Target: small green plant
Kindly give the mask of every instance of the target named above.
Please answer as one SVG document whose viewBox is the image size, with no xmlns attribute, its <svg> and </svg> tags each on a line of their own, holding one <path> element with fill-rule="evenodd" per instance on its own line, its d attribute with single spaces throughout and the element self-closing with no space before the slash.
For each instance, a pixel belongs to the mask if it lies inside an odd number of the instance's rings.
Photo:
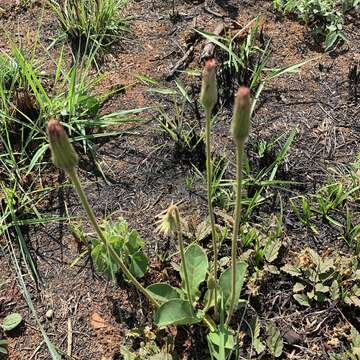
<svg viewBox="0 0 360 360">
<path fill-rule="evenodd" d="M 338 180 L 332 180 L 327 184 L 319 188 L 314 194 L 306 195 L 302 195 L 290 199 L 290 205 L 293 212 L 301 223 L 310 228 L 316 236 L 319 232 L 315 224 L 315 220 L 321 219 L 334 226 L 343 230 L 343 238 L 350 246 L 357 247 L 357 240 L 359 231 L 359 227 L 357 223 L 353 221 L 353 212 L 350 207 L 359 199 L 359 191 L 360 187 L 357 182 L 357 176 L 352 168 L 345 174 L 337 174 L 341 178 Z"/>
<path fill-rule="evenodd" d="M 228 211 L 233 203 L 233 191 L 228 187 L 223 186 L 224 179 L 227 168 L 229 163 L 225 155 L 221 155 L 218 159 L 214 159 L 212 165 L 213 169 L 212 173 L 211 190 L 212 191 L 211 196 L 213 200 L 214 205 L 220 208 Z M 200 169 L 195 167 L 195 172 L 198 178 L 201 179 L 206 184 L 206 174 L 204 175 L 200 170 Z"/>
<path fill-rule="evenodd" d="M 128 0 L 66 0 L 63 2 L 56 0 L 49 0 L 50 7 L 56 16 L 62 28 L 63 32 L 62 38 L 67 37 L 72 45 L 74 49 L 79 49 L 85 52 L 96 48 L 105 47 L 109 45 L 121 37 L 124 33 L 128 31 L 127 21 L 122 17 L 121 13 Z"/>
<path fill-rule="evenodd" d="M 195 181 L 194 176 L 190 175 L 185 178 L 184 183 L 185 187 L 190 194 L 194 189 L 194 183 Z"/>
<path fill-rule="evenodd" d="M 85 245 L 85 249 L 76 258 L 70 266 L 73 266 L 82 258 L 87 254 L 90 254 L 97 271 L 107 274 L 111 279 L 115 280 L 115 275 L 121 270 L 118 264 L 109 253 L 108 248 L 110 245 L 126 265 L 131 273 L 137 278 L 143 277 L 148 268 L 148 257 L 143 253 L 144 242 L 136 230 L 130 230 L 127 223 L 124 219 L 120 218 L 116 221 L 103 221 L 100 227 L 107 241 L 108 246 L 106 246 L 97 238 L 93 234 L 85 233 L 82 224 L 70 223 L 70 229 L 71 233 L 79 244 Z"/>
<path fill-rule="evenodd" d="M 284 265 L 281 270 L 294 277 L 298 280 L 293 287 L 294 299 L 301 305 L 309 307 L 314 303 L 323 303 L 327 301 L 337 301 L 344 305 L 360 307 L 360 288 L 358 284 L 360 277 L 360 263 L 357 257 L 344 256 L 336 254 L 332 256 L 325 253 L 320 255 L 311 248 L 305 248 L 290 262 Z"/>
<path fill-rule="evenodd" d="M 288 154 L 291 144 L 292 144 L 297 133 L 297 129 L 293 129 L 288 136 L 284 144 L 281 144 L 284 135 L 273 141 L 273 147 L 275 143 L 281 146 L 279 150 L 272 156 L 270 161 L 266 161 L 258 170 L 249 161 L 244 153 L 243 180 L 244 186 L 247 190 L 242 197 L 242 202 L 244 210 L 243 215 L 243 222 L 249 221 L 251 216 L 256 208 L 262 204 L 267 200 L 273 198 L 275 193 L 274 190 L 278 187 L 286 188 L 288 185 L 295 184 L 297 182 L 278 179 L 278 174 L 281 167 Z M 219 180 L 218 188 L 223 190 L 218 193 L 228 196 L 224 199 L 233 199 L 234 187 L 236 186 L 236 182 L 232 179 L 223 178 Z"/>
<path fill-rule="evenodd" d="M 321 38 L 324 42 L 325 50 L 328 50 L 334 47 L 339 40 L 346 40 L 346 37 L 343 28 L 346 13 L 352 9 L 357 9 L 360 3 L 358 0 L 273 0 L 273 4 L 275 9 L 284 13 L 294 13 L 303 21 L 312 28 L 313 33 Z"/>
<path fill-rule="evenodd" d="M 228 162 L 225 155 L 221 155 L 219 159 L 215 159 L 213 162 L 212 186 L 212 195 L 213 201 L 215 206 L 219 207 L 220 209 L 229 210 L 233 203 L 234 194 L 228 188 L 221 186 L 225 176 L 226 171 L 228 167 Z"/>
<path fill-rule="evenodd" d="M 269 350 L 270 354 L 277 358 L 281 356 L 283 351 L 283 340 L 281 336 L 280 331 L 274 324 L 270 323 L 266 325 L 266 331 L 267 335 L 266 344 Z"/>
<path fill-rule="evenodd" d="M 283 352 L 283 348 L 284 346 L 282 337 L 280 331 L 274 323 L 266 323 L 266 330 L 265 328 L 266 336 L 266 340 L 267 341 L 263 342 L 260 337 L 261 327 L 260 321 L 257 317 L 251 324 L 248 324 L 249 330 L 252 340 L 252 349 L 254 349 L 257 355 L 263 354 L 266 349 L 273 357 L 277 358 L 281 356 Z"/>
<path fill-rule="evenodd" d="M 120 218 L 116 223 L 105 222 L 101 227 L 104 235 L 107 241 L 108 246 L 105 246 L 102 242 L 97 239 L 93 239 L 91 245 L 92 248 L 91 253 L 94 263 L 98 271 L 104 272 L 113 277 L 120 269 L 118 264 L 109 256 L 108 247 L 111 246 L 121 257 L 124 263 L 135 277 L 140 278 L 144 275 L 148 267 L 148 258 L 143 252 L 144 243 L 139 234 L 136 230 L 129 230 L 127 222 Z"/>
<path fill-rule="evenodd" d="M 337 226 L 341 226 L 330 214 L 331 211 L 334 211 L 344 206 L 346 202 L 350 200 L 354 193 L 358 192 L 360 186 L 352 186 L 352 184 L 347 185 L 340 182 L 334 182 L 319 189 L 315 195 L 315 199 L 316 205 L 315 211 L 321 214 L 322 218 Z"/>
<path fill-rule="evenodd" d="M 316 214 L 314 210 L 311 205 L 310 201 L 307 197 L 303 196 L 298 196 L 300 197 L 290 199 L 290 205 L 292 210 L 300 222 L 312 230 L 314 234 L 318 234 L 318 230 L 313 222 L 316 216 Z"/>
</svg>

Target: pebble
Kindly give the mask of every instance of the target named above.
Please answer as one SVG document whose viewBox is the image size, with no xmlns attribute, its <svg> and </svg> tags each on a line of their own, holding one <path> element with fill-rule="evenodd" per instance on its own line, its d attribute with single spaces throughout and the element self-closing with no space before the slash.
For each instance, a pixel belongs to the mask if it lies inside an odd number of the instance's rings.
<svg viewBox="0 0 360 360">
<path fill-rule="evenodd" d="M 51 309 L 49 309 L 46 313 L 46 318 L 48 319 L 52 319 L 54 314 L 54 311 Z"/>
</svg>

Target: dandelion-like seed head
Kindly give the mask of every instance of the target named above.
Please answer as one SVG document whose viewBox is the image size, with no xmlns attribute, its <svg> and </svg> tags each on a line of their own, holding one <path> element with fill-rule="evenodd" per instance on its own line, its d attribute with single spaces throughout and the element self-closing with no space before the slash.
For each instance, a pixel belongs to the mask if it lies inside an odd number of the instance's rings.
<svg viewBox="0 0 360 360">
<path fill-rule="evenodd" d="M 176 215 L 177 207 L 175 204 L 171 204 L 167 209 L 158 215 L 157 214 L 158 221 L 156 222 L 157 226 L 157 232 L 162 233 L 166 235 L 170 235 L 168 234 L 173 233 L 178 229 L 177 219 Z"/>
</svg>

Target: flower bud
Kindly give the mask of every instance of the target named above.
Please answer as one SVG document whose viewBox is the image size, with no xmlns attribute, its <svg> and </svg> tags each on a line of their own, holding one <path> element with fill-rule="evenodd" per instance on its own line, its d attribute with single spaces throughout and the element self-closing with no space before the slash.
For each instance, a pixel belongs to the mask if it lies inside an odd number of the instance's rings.
<svg viewBox="0 0 360 360">
<path fill-rule="evenodd" d="M 250 96 L 250 89 L 246 87 L 240 87 L 235 97 L 235 101 L 233 114 L 232 127 L 232 135 L 236 142 L 241 142 L 245 141 L 249 134 L 250 122 L 251 101 Z"/>
<path fill-rule="evenodd" d="M 57 120 L 52 119 L 49 120 L 47 130 L 49 142 L 52 154 L 52 160 L 54 165 L 62 169 L 67 170 L 75 167 L 78 163 L 78 157 L 74 149 L 69 140 L 64 128 Z"/>
<path fill-rule="evenodd" d="M 216 104 L 217 100 L 217 92 L 216 69 L 216 63 L 215 59 L 207 59 L 203 71 L 202 80 L 202 84 L 200 97 L 200 101 L 205 109 L 207 111 L 210 113 Z"/>
</svg>

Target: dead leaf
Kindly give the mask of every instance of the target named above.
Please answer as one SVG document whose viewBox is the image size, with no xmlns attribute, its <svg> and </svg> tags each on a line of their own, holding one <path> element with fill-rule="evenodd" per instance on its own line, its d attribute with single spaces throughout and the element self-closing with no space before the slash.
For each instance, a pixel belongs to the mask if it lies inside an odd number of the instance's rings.
<svg viewBox="0 0 360 360">
<path fill-rule="evenodd" d="M 94 312 L 93 312 L 90 317 L 90 323 L 92 327 L 96 330 L 110 327 L 110 326 L 98 313 Z"/>
</svg>

